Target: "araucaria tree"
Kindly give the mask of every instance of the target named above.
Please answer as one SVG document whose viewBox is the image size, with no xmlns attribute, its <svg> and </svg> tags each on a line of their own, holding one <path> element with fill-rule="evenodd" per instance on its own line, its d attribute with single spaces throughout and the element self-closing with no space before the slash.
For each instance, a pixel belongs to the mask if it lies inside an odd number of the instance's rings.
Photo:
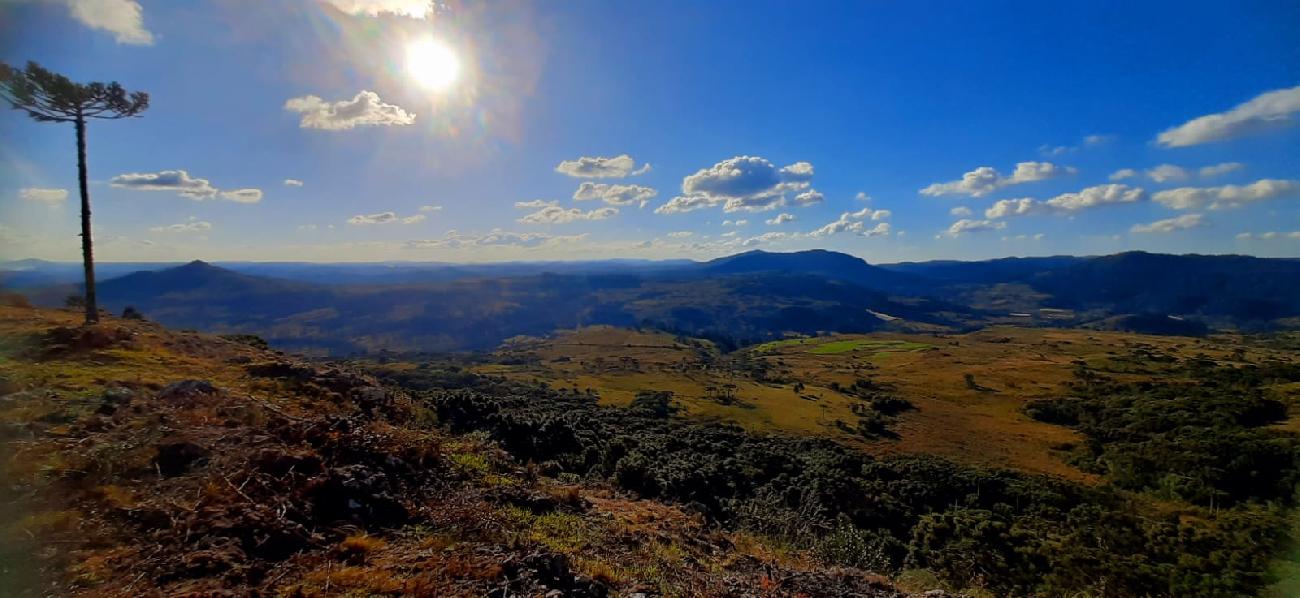
<svg viewBox="0 0 1300 598">
<path fill-rule="evenodd" d="M 98 307 L 96 302 L 90 205 L 87 178 L 86 141 L 86 121 L 90 119 L 119 119 L 137 116 L 148 107 L 149 95 L 143 92 L 128 93 L 118 82 L 79 84 L 64 76 L 44 68 L 34 62 L 28 62 L 23 70 L 0 62 L 0 95 L 16 109 L 24 111 L 32 118 L 41 122 L 71 122 L 75 124 L 78 161 L 78 176 L 80 188 L 82 249 L 85 275 L 85 316 L 87 325 L 98 321 Z"/>
</svg>

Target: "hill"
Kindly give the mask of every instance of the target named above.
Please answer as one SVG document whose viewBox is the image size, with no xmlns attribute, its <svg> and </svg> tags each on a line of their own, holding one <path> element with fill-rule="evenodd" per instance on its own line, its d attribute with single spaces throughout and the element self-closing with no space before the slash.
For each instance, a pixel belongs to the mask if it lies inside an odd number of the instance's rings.
<svg viewBox="0 0 1300 598">
<path fill-rule="evenodd" d="M 221 332 L 258 334 L 285 349 L 337 355 L 374 351 L 444 351 L 488 349 L 515 335 L 543 335 L 559 329 L 596 324 L 649 327 L 712 340 L 729 349 L 799 334 L 863 333 L 875 331 L 962 331 L 995 324 L 1083 328 L 1171 334 L 1199 334 L 1212 330 L 1268 330 L 1300 326 L 1300 260 L 1134 253 L 1100 257 L 1011 258 L 984 262 L 942 262 L 874 266 L 854 256 L 826 251 L 775 253 L 752 251 L 703 263 L 616 261 L 557 264 L 444 265 L 384 264 L 236 264 L 246 272 L 199 262 L 136 273 L 100 282 L 101 304 L 117 314 L 128 305 L 169 326 Z M 77 289 L 66 284 L 27 292 L 36 304 L 56 306 Z M 247 271 L 287 275 L 294 279 L 251 274 Z"/>
<path fill-rule="evenodd" d="M 549 478 L 482 438 L 457 437 L 430 425 L 427 404 L 344 366 L 314 364 L 217 337 L 168 331 L 154 324 L 111 319 L 96 328 L 74 328 L 76 313 L 0 307 L 3 444 L 0 579 L 7 595 L 125 596 L 153 592 L 169 595 L 533 595 L 600 596 L 638 592 L 669 593 L 899 596 L 888 580 L 865 571 L 825 565 L 809 551 L 789 551 L 755 535 L 713 528 L 678 506 L 633 498 L 608 486 Z"/>
<path fill-rule="evenodd" d="M 1058 339 L 952 338 L 930 347 L 901 338 L 788 339 L 724 357 L 706 340 L 601 328 L 556 341 L 519 339 L 507 354 L 406 362 L 392 357 L 318 364 L 259 348 L 256 339 L 172 332 L 148 322 L 115 320 L 77 329 L 75 312 L 0 306 L 0 431 L 5 433 L 0 561 L 1 584 L 20 595 L 128 595 L 149 588 L 164 594 L 363 595 L 627 595 L 632 594 L 882 596 L 939 588 L 970 593 L 1166 595 L 1251 594 L 1270 582 L 1269 562 L 1286 537 L 1283 505 L 1293 504 L 1298 443 L 1279 423 L 1300 373 L 1271 343 L 1182 348 L 1174 341 L 1133 342 L 1126 354 Z M 581 372 L 614 382 L 621 367 L 654 368 L 780 388 L 806 379 L 807 394 L 843 395 L 857 421 L 841 423 L 881 437 L 924 421 L 908 415 L 945 416 L 939 402 L 922 402 L 916 393 L 946 383 L 964 367 L 1007 370 L 962 382 L 965 395 L 1014 394 L 1017 385 L 1053 385 L 1043 372 L 1064 368 L 1067 354 L 1077 356 L 1073 378 L 1019 407 L 1039 426 L 1059 426 L 1068 440 L 1048 450 L 1095 478 L 1049 476 L 913 453 L 873 456 L 855 445 L 812 434 L 745 429 L 694 411 L 703 399 L 642 385 L 627 404 L 605 404 L 597 392 L 511 380 L 510 368 L 531 367 L 530 351 L 559 373 L 568 357 Z M 992 399 L 961 395 L 950 400 L 992 421 L 1006 416 Z M 888 361 L 951 351 L 946 365 L 888 368 Z M 1035 367 L 1034 348 L 1049 340 L 1062 355 Z M 747 403 L 749 389 L 730 394 L 724 384 L 709 401 Z M 1033 431 L 986 425 L 986 429 L 1016 437 Z M 768 410 L 804 399 L 772 397 Z"/>
</svg>

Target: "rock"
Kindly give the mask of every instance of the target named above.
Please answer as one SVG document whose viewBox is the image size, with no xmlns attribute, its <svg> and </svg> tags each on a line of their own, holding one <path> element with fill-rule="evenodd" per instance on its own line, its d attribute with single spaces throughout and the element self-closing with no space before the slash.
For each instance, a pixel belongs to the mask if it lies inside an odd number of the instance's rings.
<svg viewBox="0 0 1300 598">
<path fill-rule="evenodd" d="M 209 382 L 201 380 L 184 380 L 170 384 L 162 389 L 157 396 L 158 400 L 169 401 L 174 401 L 180 399 L 186 399 L 199 396 L 216 394 L 219 391 Z"/>
<path fill-rule="evenodd" d="M 206 463 L 209 453 L 207 449 L 197 444 L 187 441 L 176 441 L 156 445 L 157 454 L 154 461 L 159 471 L 166 477 L 171 477 L 188 473 L 193 467 Z"/>
</svg>

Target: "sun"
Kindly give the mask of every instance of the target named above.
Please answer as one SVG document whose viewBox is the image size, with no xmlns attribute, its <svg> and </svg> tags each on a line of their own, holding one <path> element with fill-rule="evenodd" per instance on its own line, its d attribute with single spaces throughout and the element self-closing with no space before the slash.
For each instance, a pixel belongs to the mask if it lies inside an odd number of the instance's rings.
<svg viewBox="0 0 1300 598">
<path fill-rule="evenodd" d="M 444 91 L 451 87 L 460 76 L 460 61 L 454 50 L 446 44 L 436 39 L 426 38 L 408 44 L 406 52 L 406 69 L 411 78 L 419 85 L 429 90 Z"/>
</svg>

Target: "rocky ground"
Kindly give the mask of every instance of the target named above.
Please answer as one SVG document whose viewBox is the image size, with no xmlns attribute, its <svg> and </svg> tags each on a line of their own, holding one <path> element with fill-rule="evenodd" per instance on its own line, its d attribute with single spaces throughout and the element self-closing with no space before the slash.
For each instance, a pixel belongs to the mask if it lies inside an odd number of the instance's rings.
<svg viewBox="0 0 1300 598">
<path fill-rule="evenodd" d="M 675 506 L 621 496 L 605 487 L 559 483 L 500 450 L 483 438 L 453 436 L 440 429 L 429 410 L 365 375 L 268 350 L 254 339 L 169 331 L 146 321 L 108 319 L 98 326 L 80 327 L 73 312 L 0 306 L 0 498 L 5 506 L 0 515 L 0 584 L 19 595 L 318 596 L 333 595 L 602 596 L 711 595 L 896 596 L 906 594 L 884 578 L 857 570 L 821 566 L 808 556 L 750 535 L 720 531 Z"/>
</svg>

